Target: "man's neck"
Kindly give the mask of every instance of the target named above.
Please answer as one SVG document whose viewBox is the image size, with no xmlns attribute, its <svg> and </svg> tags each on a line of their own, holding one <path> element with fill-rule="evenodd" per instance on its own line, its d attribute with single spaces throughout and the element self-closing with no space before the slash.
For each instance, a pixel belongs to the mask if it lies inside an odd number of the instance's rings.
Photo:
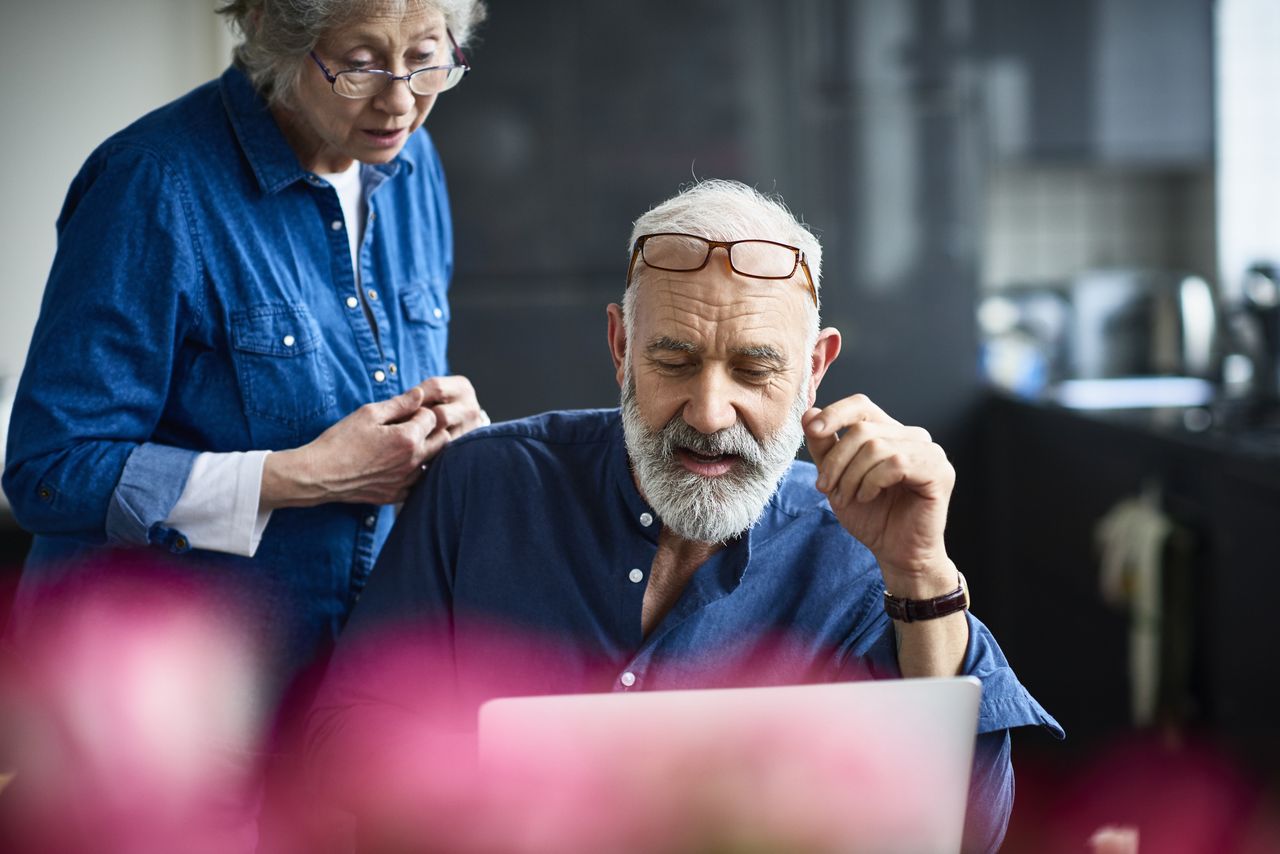
<svg viewBox="0 0 1280 854">
<path fill-rule="evenodd" d="M 649 580 L 642 604 L 642 631 L 646 638 L 663 618 L 679 598 L 693 574 L 714 554 L 723 548 L 723 544 L 693 542 L 683 538 L 664 528 L 659 535 L 658 548 L 651 566 Z"/>
</svg>

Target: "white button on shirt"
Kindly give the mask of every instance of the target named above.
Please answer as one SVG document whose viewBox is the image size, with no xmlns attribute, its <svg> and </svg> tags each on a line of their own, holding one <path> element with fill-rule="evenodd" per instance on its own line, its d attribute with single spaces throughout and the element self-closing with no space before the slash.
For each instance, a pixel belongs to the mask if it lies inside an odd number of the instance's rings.
<svg viewBox="0 0 1280 854">
<path fill-rule="evenodd" d="M 638 568 L 633 568 L 628 575 L 629 580 L 634 583 L 640 583 L 644 577 L 644 573 Z"/>
<path fill-rule="evenodd" d="M 373 379 L 378 383 L 383 383 L 386 379 L 386 375 L 384 371 L 380 370 L 376 370 L 373 374 Z"/>
<path fill-rule="evenodd" d="M 333 231 L 340 231 L 343 227 L 343 220 L 332 220 L 330 226 Z"/>
<path fill-rule="evenodd" d="M 354 308 L 358 307 L 359 303 L 358 299 L 353 296 L 349 296 L 346 300 L 346 305 L 350 308 L 354 309 Z"/>
<path fill-rule="evenodd" d="M 630 687 L 634 685 L 636 681 L 635 675 L 631 672 L 627 671 L 620 676 L 620 683 L 626 687 Z"/>
<path fill-rule="evenodd" d="M 283 339 L 283 343 L 285 347 L 293 347 L 295 343 L 295 337 L 292 335 L 285 335 Z"/>
<path fill-rule="evenodd" d="M 649 527 L 654 521 L 652 514 L 644 511 L 639 518 L 640 524 L 645 527 Z"/>
</svg>

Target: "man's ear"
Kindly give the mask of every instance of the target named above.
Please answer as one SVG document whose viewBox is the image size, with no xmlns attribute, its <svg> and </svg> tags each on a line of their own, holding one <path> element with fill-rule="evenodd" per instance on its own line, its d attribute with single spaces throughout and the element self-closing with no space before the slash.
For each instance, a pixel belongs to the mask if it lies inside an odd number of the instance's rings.
<svg viewBox="0 0 1280 854">
<path fill-rule="evenodd" d="M 624 382 L 624 368 L 627 344 L 626 337 L 626 329 L 621 306 L 617 304 L 611 304 L 607 306 L 609 347 L 615 368 L 616 376 L 620 389 Z"/>
<path fill-rule="evenodd" d="M 817 390 L 827 370 L 836 359 L 840 353 L 842 341 L 840 332 L 832 326 L 820 331 L 817 342 L 811 355 L 811 380 L 809 394 L 808 407 L 814 406 L 816 399 Z"/>
</svg>

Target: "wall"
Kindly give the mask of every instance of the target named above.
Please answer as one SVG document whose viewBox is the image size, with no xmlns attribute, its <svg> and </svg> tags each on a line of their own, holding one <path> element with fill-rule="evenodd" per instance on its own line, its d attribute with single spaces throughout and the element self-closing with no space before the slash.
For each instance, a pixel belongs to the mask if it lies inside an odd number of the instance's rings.
<svg viewBox="0 0 1280 854">
<path fill-rule="evenodd" d="M 1219 96 L 1217 109 L 1219 236 L 1221 247 L 1221 278 L 1227 294 L 1238 295 L 1247 267 L 1258 260 L 1280 263 L 1280 123 L 1280 20 L 1280 5 L 1271 0 L 1219 0 L 1217 23 L 1218 51 L 1217 70 Z"/>
<path fill-rule="evenodd" d="M 7 200 L 0 208 L 0 257 L 5 258 L 5 275 L 0 287 L 0 378 L 16 378 L 25 357 L 55 245 L 55 223 L 66 189 L 85 158 L 98 143 L 136 118 L 217 74 L 225 64 L 229 42 L 210 0 L 45 0 L 6 4 L 0 16 L 0 148 L 8 160 L 0 172 L 0 196 Z"/>
<path fill-rule="evenodd" d="M 1007 286 L 1062 281 L 1090 268 L 1141 267 L 1192 273 L 1213 281 L 1216 276 L 1214 186 L 1212 170 L 1157 171 L 1081 165 L 1019 163 L 993 169 L 988 177 L 981 282 L 983 289 L 994 290 Z"/>
</svg>

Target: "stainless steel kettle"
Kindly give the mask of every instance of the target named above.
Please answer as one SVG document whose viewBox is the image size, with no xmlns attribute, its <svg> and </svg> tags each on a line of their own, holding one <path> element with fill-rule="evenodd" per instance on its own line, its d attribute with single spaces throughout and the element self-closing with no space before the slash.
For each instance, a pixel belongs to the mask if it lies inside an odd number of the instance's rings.
<svg viewBox="0 0 1280 854">
<path fill-rule="evenodd" d="M 1211 285 L 1199 276 L 1172 271 L 1138 268 L 1090 270 L 1074 276 L 1069 288 L 1071 306 L 1070 361 L 1069 374 L 1077 378 L 1103 378 L 1170 375 L 1214 379 L 1216 371 L 1217 301 Z"/>
</svg>

